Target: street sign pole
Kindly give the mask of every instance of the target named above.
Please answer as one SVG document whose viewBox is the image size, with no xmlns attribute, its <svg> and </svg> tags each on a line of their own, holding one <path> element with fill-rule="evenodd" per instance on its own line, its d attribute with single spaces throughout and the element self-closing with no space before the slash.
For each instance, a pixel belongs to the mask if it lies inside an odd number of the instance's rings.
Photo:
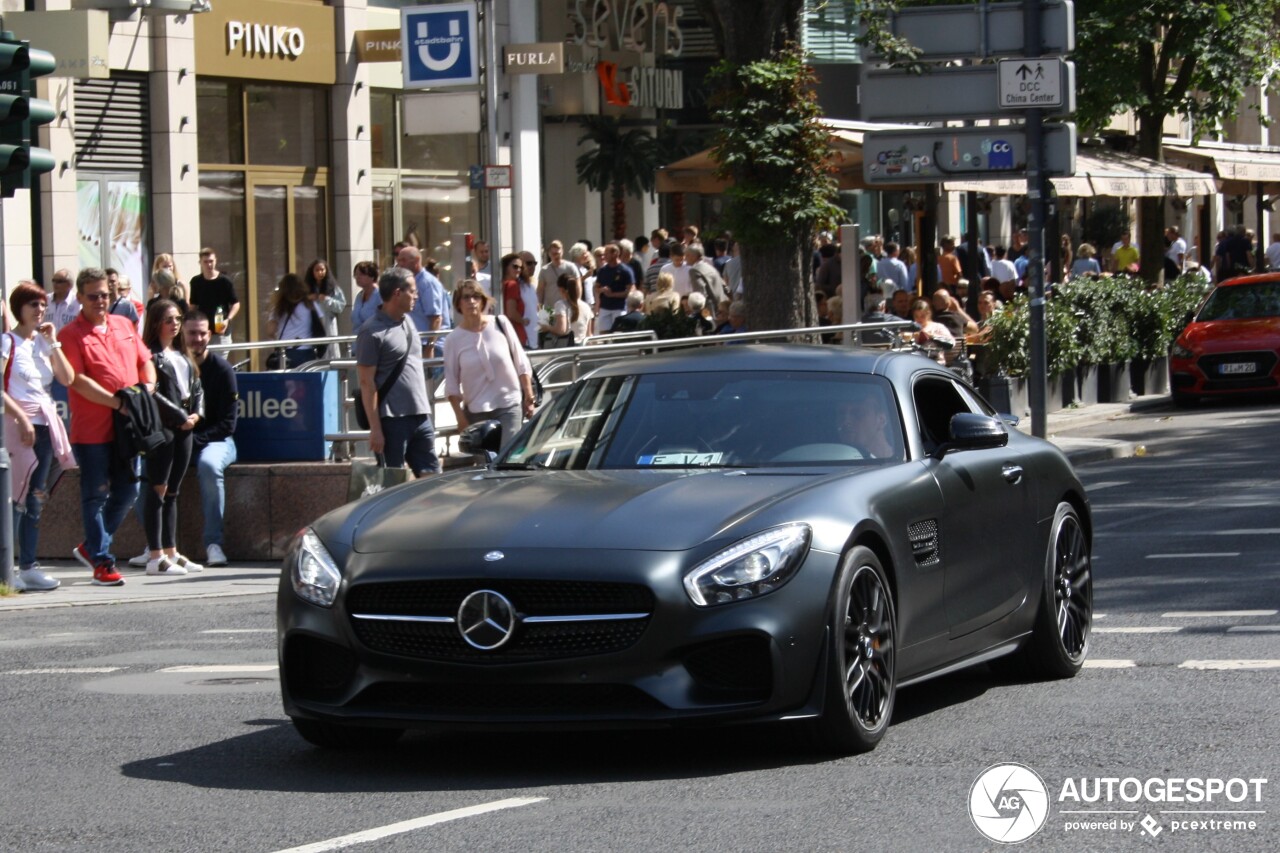
<svg viewBox="0 0 1280 853">
<path fill-rule="evenodd" d="M 498 59 L 496 41 L 496 17 L 498 0 L 489 0 L 483 5 L 484 27 L 484 76 L 485 80 L 486 164 L 498 164 L 499 137 L 498 128 Z M 488 243 L 490 250 L 490 290 L 495 302 L 495 314 L 501 316 L 504 310 L 502 280 L 503 270 L 499 267 L 503 252 L 501 242 L 501 213 L 497 190 L 485 189 L 488 206 Z"/>
<path fill-rule="evenodd" d="M 1048 184 L 1044 170 L 1045 153 L 1042 111 L 1038 106 L 1026 109 L 1027 147 L 1027 182 L 1030 207 L 1028 227 L 1029 237 L 1027 274 L 1030 300 L 1030 375 L 1029 402 L 1031 410 L 1031 430 L 1033 435 L 1042 438 L 1046 436 L 1047 359 L 1045 326 L 1044 239 L 1045 196 Z M 1038 58 L 1042 53 L 1041 26 L 1041 0 L 1024 0 L 1025 56 Z"/>
</svg>

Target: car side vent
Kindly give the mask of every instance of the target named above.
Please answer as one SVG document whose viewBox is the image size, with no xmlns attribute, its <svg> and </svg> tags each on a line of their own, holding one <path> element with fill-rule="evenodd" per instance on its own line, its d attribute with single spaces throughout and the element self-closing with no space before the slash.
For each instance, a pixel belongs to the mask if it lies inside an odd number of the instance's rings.
<svg viewBox="0 0 1280 853">
<path fill-rule="evenodd" d="M 928 566 L 937 565 L 940 561 L 937 520 L 929 519 L 911 524 L 908 529 L 908 535 L 914 559 L 918 566 Z"/>
</svg>

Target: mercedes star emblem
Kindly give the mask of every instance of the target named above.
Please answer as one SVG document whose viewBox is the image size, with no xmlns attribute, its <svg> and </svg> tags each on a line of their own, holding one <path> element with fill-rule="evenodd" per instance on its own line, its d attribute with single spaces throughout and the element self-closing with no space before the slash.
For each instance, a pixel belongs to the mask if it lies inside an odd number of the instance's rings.
<svg viewBox="0 0 1280 853">
<path fill-rule="evenodd" d="M 460 633 L 465 642 L 478 650 L 489 651 L 499 648 L 509 640 L 516 628 L 516 611 L 510 601 L 500 593 L 486 589 L 473 592 L 463 600 L 458 612 L 457 622 Z"/>
</svg>

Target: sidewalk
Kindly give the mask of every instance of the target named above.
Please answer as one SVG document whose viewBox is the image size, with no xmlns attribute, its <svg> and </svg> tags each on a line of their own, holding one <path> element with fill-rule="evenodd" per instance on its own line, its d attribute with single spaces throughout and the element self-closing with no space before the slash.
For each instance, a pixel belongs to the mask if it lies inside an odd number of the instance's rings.
<svg viewBox="0 0 1280 853">
<path fill-rule="evenodd" d="M 127 582 L 121 587 L 97 587 L 90 582 L 90 573 L 73 559 L 45 563 L 46 572 L 61 581 L 61 588 L 47 593 L 30 593 L 0 597 L 0 612 L 145 602 L 274 595 L 278 587 L 280 565 L 274 562 L 239 562 L 227 567 L 207 568 L 202 572 L 178 577 L 148 576 L 143 570 L 120 566 Z M 1071 436 L 1070 432 L 1085 426 L 1097 424 L 1126 414 L 1167 404 L 1168 395 L 1152 395 L 1121 404 L 1101 404 L 1051 413 L 1046 416 L 1048 439 L 1062 449 L 1075 465 L 1134 455 L 1132 442 Z M 1031 418 L 1024 418 L 1017 428 L 1029 433 Z"/>
</svg>

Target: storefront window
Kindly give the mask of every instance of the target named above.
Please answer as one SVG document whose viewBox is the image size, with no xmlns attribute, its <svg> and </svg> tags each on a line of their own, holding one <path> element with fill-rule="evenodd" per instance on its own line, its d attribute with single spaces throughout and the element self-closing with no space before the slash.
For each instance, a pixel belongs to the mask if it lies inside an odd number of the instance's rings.
<svg viewBox="0 0 1280 853">
<path fill-rule="evenodd" d="M 318 88 L 305 88 L 283 85 L 275 86 L 254 84 L 245 87 L 247 104 L 249 163 L 253 165 L 315 166 L 328 166 L 326 91 Z"/>
<path fill-rule="evenodd" d="M 233 82 L 201 79 L 197 81 L 198 139 L 198 154 L 201 163 L 220 164 L 240 164 L 244 163 L 243 148 L 243 95 L 241 86 Z"/>
<path fill-rule="evenodd" d="M 150 269 L 148 222 L 150 214 L 145 186 L 141 179 L 125 177 L 97 177 L 83 173 L 77 181 L 78 227 L 80 237 L 78 255 L 79 267 L 111 267 L 128 276 L 137 293 L 145 293 Z"/>
<path fill-rule="evenodd" d="M 370 95 L 372 167 L 377 168 L 396 168 L 396 149 L 395 96 L 389 92 L 375 92 Z"/>
<path fill-rule="evenodd" d="M 201 245 L 213 248 L 217 254 L 219 270 L 232 279 L 240 298 L 246 297 L 246 214 L 244 173 L 236 171 L 201 171 L 199 176 L 199 208 L 201 227 Z M 244 334 L 237 330 L 236 335 Z"/>
</svg>

